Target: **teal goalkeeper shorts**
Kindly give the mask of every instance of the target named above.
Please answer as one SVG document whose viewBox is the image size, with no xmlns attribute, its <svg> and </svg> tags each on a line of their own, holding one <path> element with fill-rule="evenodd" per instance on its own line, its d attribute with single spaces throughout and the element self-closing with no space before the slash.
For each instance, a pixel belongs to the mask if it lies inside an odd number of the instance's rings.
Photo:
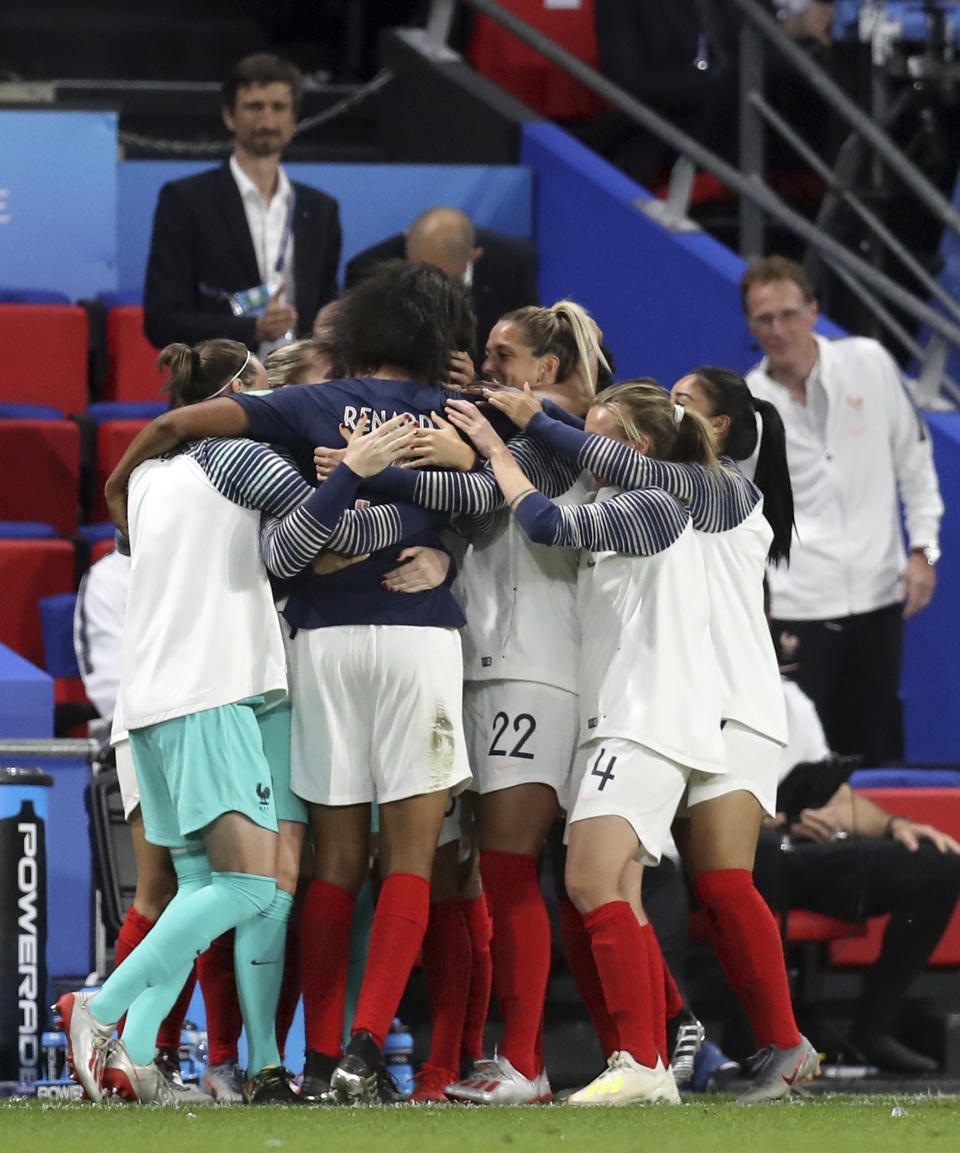
<svg viewBox="0 0 960 1153">
<path fill-rule="evenodd" d="M 263 700 L 262 696 L 153 724 L 130 732 L 130 743 L 140 789 L 145 836 L 150 843 L 171 848 L 183 847 L 193 842 L 205 827 L 227 812 L 239 812 L 259 826 L 277 832 L 276 805 L 271 771 L 265 753 L 258 712 Z"/>
<path fill-rule="evenodd" d="M 290 735 L 291 705 L 288 699 L 282 703 L 258 715 L 263 747 L 271 773 L 274 793 L 276 817 L 278 821 L 307 822 L 307 804 L 291 792 L 290 782 L 291 764 L 291 739 Z"/>
</svg>

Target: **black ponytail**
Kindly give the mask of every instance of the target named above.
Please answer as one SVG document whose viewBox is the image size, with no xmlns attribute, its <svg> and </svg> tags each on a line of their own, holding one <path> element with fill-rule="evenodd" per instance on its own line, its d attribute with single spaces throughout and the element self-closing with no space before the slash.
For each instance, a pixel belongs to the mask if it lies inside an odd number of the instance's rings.
<svg viewBox="0 0 960 1153">
<path fill-rule="evenodd" d="M 788 561 L 794 526 L 794 511 L 792 487 L 787 464 L 785 433 L 781 418 L 773 405 L 752 395 L 744 378 L 732 369 L 713 366 L 702 366 L 690 374 L 698 380 L 710 405 L 712 416 L 726 415 L 730 422 L 724 439 L 723 454 L 737 461 L 750 459 L 757 447 L 757 413 L 761 420 L 760 445 L 754 480 L 764 497 L 764 514 L 774 533 L 768 557 L 773 564 Z"/>
<path fill-rule="evenodd" d="M 785 432 L 781 417 L 773 404 L 760 398 L 754 398 L 754 404 L 762 425 L 754 482 L 764 495 L 764 513 L 773 530 L 774 536 L 767 558 L 776 566 L 784 560 L 788 563 L 795 521 L 792 486 L 787 463 Z"/>
</svg>

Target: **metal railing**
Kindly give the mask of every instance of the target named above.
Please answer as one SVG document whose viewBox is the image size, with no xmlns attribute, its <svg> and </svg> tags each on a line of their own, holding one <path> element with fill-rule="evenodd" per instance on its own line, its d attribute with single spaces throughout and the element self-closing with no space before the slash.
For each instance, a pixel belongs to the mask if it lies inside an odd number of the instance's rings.
<svg viewBox="0 0 960 1153">
<path fill-rule="evenodd" d="M 741 166 L 735 166 L 686 133 L 654 109 L 621 88 L 493 0 L 433 0 L 428 19 L 425 42 L 438 51 L 445 48 L 458 2 L 487 16 L 679 154 L 678 179 L 690 184 L 690 163 L 710 173 L 740 196 L 740 249 L 747 258 L 762 254 L 766 221 L 774 221 L 805 242 L 808 253 L 825 262 L 848 289 L 861 299 L 886 332 L 912 356 L 926 361 L 921 403 L 943 407 L 943 397 L 960 404 L 960 386 L 941 373 L 947 344 L 960 349 L 960 306 L 872 209 L 852 191 L 849 169 L 854 166 L 849 149 L 832 168 L 766 100 L 763 93 L 765 52 L 770 48 L 781 55 L 850 128 L 853 138 L 892 172 L 942 227 L 960 237 L 960 214 L 861 106 L 854 102 L 756 0 L 733 0 L 742 15 L 740 75 L 741 95 Z M 821 223 L 810 221 L 784 201 L 763 179 L 763 131 L 776 130 L 824 182 L 827 189 L 825 205 L 835 211 L 839 203 L 851 210 L 883 249 L 901 264 L 942 311 L 833 237 Z M 907 328 L 910 321 L 933 332 L 930 349 L 924 350 Z M 676 208 L 668 215 L 682 218 Z"/>
</svg>

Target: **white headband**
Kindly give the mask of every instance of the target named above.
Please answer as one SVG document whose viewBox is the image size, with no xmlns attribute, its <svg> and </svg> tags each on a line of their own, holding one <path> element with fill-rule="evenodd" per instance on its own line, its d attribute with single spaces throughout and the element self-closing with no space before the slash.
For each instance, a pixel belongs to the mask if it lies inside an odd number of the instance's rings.
<svg viewBox="0 0 960 1153">
<path fill-rule="evenodd" d="M 229 389 L 233 381 L 240 377 L 249 363 L 251 358 L 251 352 L 248 348 L 245 359 L 239 370 L 231 375 L 223 385 L 214 393 L 210 395 L 207 399 L 213 399 L 220 396 Z"/>
<path fill-rule="evenodd" d="M 685 407 L 679 404 L 674 404 L 674 410 L 673 415 L 674 423 L 679 425 L 683 420 L 685 413 Z"/>
</svg>

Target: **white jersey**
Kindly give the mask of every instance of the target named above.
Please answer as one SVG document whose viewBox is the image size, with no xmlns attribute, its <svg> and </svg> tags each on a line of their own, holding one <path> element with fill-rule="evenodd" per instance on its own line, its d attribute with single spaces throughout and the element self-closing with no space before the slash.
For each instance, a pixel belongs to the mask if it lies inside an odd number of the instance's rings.
<svg viewBox="0 0 960 1153">
<path fill-rule="evenodd" d="M 648 557 L 609 552 L 583 552 L 578 587 L 578 610 L 583 638 L 581 654 L 581 745 L 599 738 L 617 737 L 635 741 L 684 766 L 707 772 L 723 772 L 726 767 L 720 726 L 721 714 L 720 675 L 710 636 L 710 614 L 704 562 L 690 521 L 668 547 Z M 605 488 L 597 495 L 598 504 L 613 497 L 619 490 Z"/>
<path fill-rule="evenodd" d="M 463 632 L 464 681 L 513 680 L 540 683 L 576 693 L 580 635 L 576 612 L 579 550 L 533 544 L 505 508 L 494 514 L 492 530 L 475 538 L 468 548 L 454 590 L 468 621 Z M 586 476 L 556 500 L 558 504 L 581 504 L 594 487 Z"/>
<path fill-rule="evenodd" d="M 722 717 L 735 721 L 783 745 L 787 740 L 786 715 L 778 663 L 763 605 L 763 574 L 773 534 L 765 517 L 761 500 L 739 525 L 722 532 L 697 532 L 704 561 L 711 608 L 711 634 L 721 674 L 722 692 Z"/>
<path fill-rule="evenodd" d="M 131 579 L 125 626 L 120 704 L 124 724 L 130 730 L 264 694 L 269 704 L 282 699 L 286 691 L 285 661 L 279 623 L 260 550 L 260 512 L 231 502 L 217 490 L 197 460 L 187 454 L 145 462 L 134 471 L 129 484 L 128 509 L 131 549 Z"/>
</svg>

